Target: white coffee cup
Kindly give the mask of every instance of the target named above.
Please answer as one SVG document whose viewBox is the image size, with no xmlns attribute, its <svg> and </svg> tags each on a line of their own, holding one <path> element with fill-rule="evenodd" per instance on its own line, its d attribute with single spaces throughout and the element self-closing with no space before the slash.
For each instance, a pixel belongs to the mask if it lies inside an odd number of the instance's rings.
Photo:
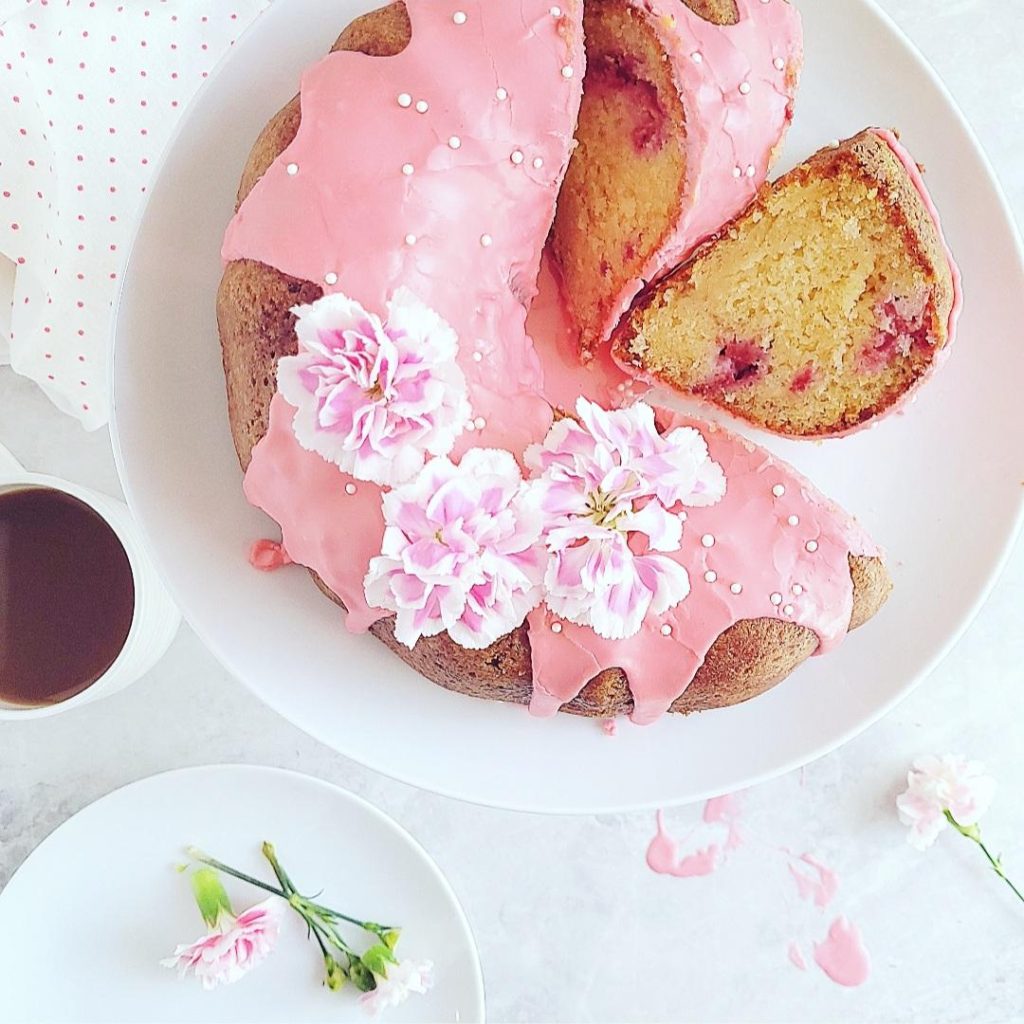
<svg viewBox="0 0 1024 1024">
<path fill-rule="evenodd" d="M 46 488 L 62 492 L 84 503 L 102 518 L 115 533 L 128 558 L 134 581 L 134 612 L 128 636 L 115 661 L 103 675 L 85 690 L 59 703 L 39 707 L 13 705 L 0 701 L 0 721 L 20 721 L 56 715 L 118 692 L 144 676 L 163 656 L 177 633 L 181 617 L 165 588 L 143 545 L 139 532 L 126 505 L 122 502 L 65 480 L 29 472 L 0 444 L 0 492 L 29 487 Z"/>
</svg>

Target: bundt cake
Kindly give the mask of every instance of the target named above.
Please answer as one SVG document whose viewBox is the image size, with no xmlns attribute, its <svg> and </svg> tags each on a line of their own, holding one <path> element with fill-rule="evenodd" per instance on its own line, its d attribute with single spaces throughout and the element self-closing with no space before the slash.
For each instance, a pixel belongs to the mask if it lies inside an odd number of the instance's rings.
<svg viewBox="0 0 1024 1024">
<path fill-rule="evenodd" d="M 309 569 L 320 589 L 345 609 L 349 630 L 371 632 L 426 677 L 459 693 L 592 716 L 628 714 L 645 723 L 664 711 L 691 712 L 741 702 L 773 686 L 810 654 L 825 652 L 878 611 L 891 587 L 880 553 L 855 522 L 769 453 L 721 428 L 668 415 L 640 401 L 610 410 L 588 400 L 549 402 L 539 352 L 547 339 L 527 335 L 525 321 L 571 148 L 583 77 L 582 4 L 531 0 L 462 0 L 454 10 L 430 0 L 406 0 L 356 20 L 330 55 L 303 77 L 301 98 L 272 119 L 251 153 L 226 241 L 218 310 L 230 419 L 249 500 L 280 524 L 285 558 Z"/>
<path fill-rule="evenodd" d="M 644 283 L 678 264 L 691 250 L 747 204 L 765 179 L 791 116 L 803 53 L 799 14 L 786 0 L 587 0 L 584 17 L 588 66 L 576 134 L 577 144 L 561 193 L 550 245 L 585 356 L 607 337 Z"/>
<path fill-rule="evenodd" d="M 612 354 L 632 372 L 708 400 L 757 425 L 789 436 L 826 436 L 850 430 L 895 406 L 944 357 L 954 332 L 959 304 L 958 271 L 941 235 L 938 218 L 915 165 L 892 133 L 873 129 L 825 149 L 760 192 L 755 202 L 672 274 L 644 292 L 615 334 Z"/>
</svg>

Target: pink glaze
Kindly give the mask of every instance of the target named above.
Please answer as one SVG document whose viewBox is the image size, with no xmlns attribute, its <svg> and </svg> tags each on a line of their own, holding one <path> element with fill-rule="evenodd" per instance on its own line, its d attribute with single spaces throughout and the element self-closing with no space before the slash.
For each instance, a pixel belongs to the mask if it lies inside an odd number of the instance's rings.
<svg viewBox="0 0 1024 1024">
<path fill-rule="evenodd" d="M 646 263 L 637 279 L 628 283 L 601 330 L 607 337 L 644 284 L 676 266 L 699 244 L 747 206 L 765 179 L 790 121 L 798 78 L 803 59 L 801 19 L 795 7 L 784 0 L 737 0 L 739 19 L 736 25 L 718 26 L 701 18 L 679 0 L 633 0 L 633 5 L 649 19 L 669 57 L 686 116 L 686 205 L 667 239 Z"/>
<path fill-rule="evenodd" d="M 466 20 L 457 24 L 451 7 L 423 0 L 407 0 L 413 38 L 402 54 L 384 59 L 346 52 L 332 54 L 307 71 L 301 84 L 302 120 L 298 136 L 258 183 L 228 228 L 223 249 L 224 260 L 253 259 L 348 295 L 379 314 L 397 286 L 407 286 L 451 324 L 460 337 L 459 363 L 467 379 L 475 428 L 462 434 L 453 456 L 477 444 L 519 452 L 544 435 L 551 422 L 551 408 L 541 396 L 542 371 L 524 325 L 558 191 L 567 164 L 583 78 L 582 2 L 568 0 L 556 18 L 548 0 L 494 3 L 466 0 L 458 5 Z M 369 558 L 379 552 L 382 529 L 379 488 L 360 483 L 355 501 L 344 491 L 349 479 L 297 445 L 291 430 L 292 407 L 275 397 L 269 433 L 257 447 L 245 481 L 247 498 L 279 522 L 294 559 L 317 570 L 349 608 L 349 628 L 364 629 L 383 614 L 367 607 L 361 589 Z M 444 75 L 437 74 L 444 53 Z"/>
<path fill-rule="evenodd" d="M 724 848 L 727 852 L 742 846 L 743 835 L 739 827 L 739 820 L 741 808 L 739 795 L 735 794 L 727 794 L 707 801 L 703 813 L 703 821 L 707 824 L 718 824 L 725 825 L 728 830 Z"/>
<path fill-rule="evenodd" d="M 816 943 L 814 949 L 814 961 L 830 979 L 840 985 L 847 987 L 856 987 L 864 983 L 870 975 L 870 957 L 863 945 L 860 930 L 841 915 L 831 925 L 826 939 L 821 943 Z"/>
<path fill-rule="evenodd" d="M 254 542 L 250 549 L 249 560 L 252 567 L 265 572 L 275 571 L 294 563 L 281 543 L 266 539 L 262 539 Z"/>
<path fill-rule="evenodd" d="M 880 552 L 855 521 L 822 495 L 793 468 L 727 430 L 677 415 L 671 426 L 692 425 L 703 431 L 712 457 L 725 471 L 728 489 L 723 500 L 708 508 L 688 508 L 681 549 L 669 555 L 688 570 L 692 593 L 666 615 L 648 617 L 639 633 L 626 640 L 606 641 L 589 628 L 560 620 L 543 605 L 529 616 L 534 684 L 533 713 L 551 716 L 601 670 L 617 666 L 627 673 L 635 704 L 633 720 L 640 725 L 654 722 L 686 690 L 718 635 L 743 619 L 776 618 L 806 626 L 819 636 L 818 654 L 833 649 L 846 634 L 852 609 L 853 591 L 847 555 L 876 555 Z M 704 536 L 714 537 L 713 547 L 702 544 Z M 780 497 L 772 492 L 779 484 L 786 490 Z M 739 594 L 732 592 L 733 583 L 743 587 Z"/>
<path fill-rule="evenodd" d="M 362 585 L 371 558 L 380 553 L 384 529 L 380 487 L 353 479 L 319 456 L 300 447 L 290 427 L 294 410 L 279 393 L 271 403 L 269 431 L 256 450 L 244 482 L 246 497 L 281 524 L 284 545 L 293 561 L 316 570 L 333 592 L 342 599 L 348 611 L 346 622 L 351 631 L 364 631 L 386 613 L 368 607 Z"/>
<path fill-rule="evenodd" d="M 617 721 L 613 718 L 611 719 L 607 719 L 602 722 L 602 729 L 605 735 L 609 737 L 614 737 L 617 733 Z"/>
<path fill-rule="evenodd" d="M 802 854 L 796 861 L 813 869 L 810 874 L 801 871 L 794 863 L 790 863 L 789 869 L 795 881 L 800 898 L 813 901 L 815 906 L 822 909 L 826 908 L 834 898 L 838 890 L 839 884 L 838 876 L 830 869 L 816 860 L 810 854 Z"/>
<path fill-rule="evenodd" d="M 789 944 L 788 951 L 788 958 L 791 964 L 802 971 L 806 971 L 807 964 L 802 952 L 795 940 Z"/>
<path fill-rule="evenodd" d="M 710 875 L 717 869 L 719 861 L 719 847 L 714 844 L 679 858 L 678 843 L 664 830 L 663 812 L 659 810 L 656 815 L 657 827 L 657 834 L 648 847 L 646 858 L 649 868 L 656 873 L 686 878 Z"/>
</svg>

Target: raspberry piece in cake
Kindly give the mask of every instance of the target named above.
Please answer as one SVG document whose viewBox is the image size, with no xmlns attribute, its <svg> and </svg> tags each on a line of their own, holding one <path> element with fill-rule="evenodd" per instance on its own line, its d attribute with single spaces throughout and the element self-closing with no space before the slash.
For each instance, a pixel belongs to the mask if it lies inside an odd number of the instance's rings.
<svg viewBox="0 0 1024 1024">
<path fill-rule="evenodd" d="M 843 433 L 895 406 L 938 360 L 951 340 L 959 305 L 959 276 L 917 168 L 892 134 L 872 129 L 816 155 L 760 193 L 755 202 L 683 266 L 643 295 L 615 335 L 615 359 L 644 376 L 709 400 L 764 428 L 789 435 L 816 436 Z"/>
</svg>

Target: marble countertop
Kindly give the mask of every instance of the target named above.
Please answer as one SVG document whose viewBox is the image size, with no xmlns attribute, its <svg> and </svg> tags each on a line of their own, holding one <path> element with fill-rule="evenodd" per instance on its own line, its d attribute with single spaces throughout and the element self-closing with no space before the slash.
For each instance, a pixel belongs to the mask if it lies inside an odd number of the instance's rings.
<svg viewBox="0 0 1024 1024">
<path fill-rule="evenodd" d="M 407 827 L 434 856 L 462 899 L 480 945 L 491 1019 L 498 1021 L 991 1021 L 1024 1020 L 1024 979 L 1020 951 L 1024 913 L 967 842 L 948 836 L 926 855 L 907 847 L 892 805 L 908 763 L 920 753 L 955 749 L 986 760 L 1000 787 L 985 833 L 1024 879 L 1024 764 L 1016 722 L 1024 719 L 1024 629 L 1024 543 L 1019 545 L 975 624 L 930 679 L 884 720 L 840 750 L 801 771 L 750 790 L 743 798 L 747 840 L 717 873 L 701 879 L 657 877 L 643 863 L 655 826 L 650 814 L 569 818 L 515 814 L 456 803 L 391 781 L 349 762 L 275 716 L 226 673 L 186 627 L 155 671 L 128 691 L 58 719 L 0 726 L 0 886 L 50 830 L 90 802 L 127 782 L 174 767 L 217 762 L 274 764 L 325 778 L 370 799 Z M 1024 82 L 1018 59 L 1024 48 L 1024 2 L 994 5 L 984 0 L 887 0 L 883 5 L 932 61 L 961 104 L 997 168 L 1018 218 L 1024 219 Z M 119 493 L 107 433 L 87 434 L 52 408 L 34 385 L 3 368 L 0 372 L 0 438 L 26 466 Z M 874 963 L 871 979 L 858 989 L 841 989 L 813 966 L 803 973 L 787 960 L 788 943 L 797 939 L 806 956 L 838 912 L 859 925 Z M 811 852 L 839 874 L 839 891 L 827 915 L 798 898 L 782 848 Z M 700 819 L 699 807 L 667 812 L 667 827 L 679 836 Z M 188 716 L 188 732 L 165 727 Z"/>
</svg>

